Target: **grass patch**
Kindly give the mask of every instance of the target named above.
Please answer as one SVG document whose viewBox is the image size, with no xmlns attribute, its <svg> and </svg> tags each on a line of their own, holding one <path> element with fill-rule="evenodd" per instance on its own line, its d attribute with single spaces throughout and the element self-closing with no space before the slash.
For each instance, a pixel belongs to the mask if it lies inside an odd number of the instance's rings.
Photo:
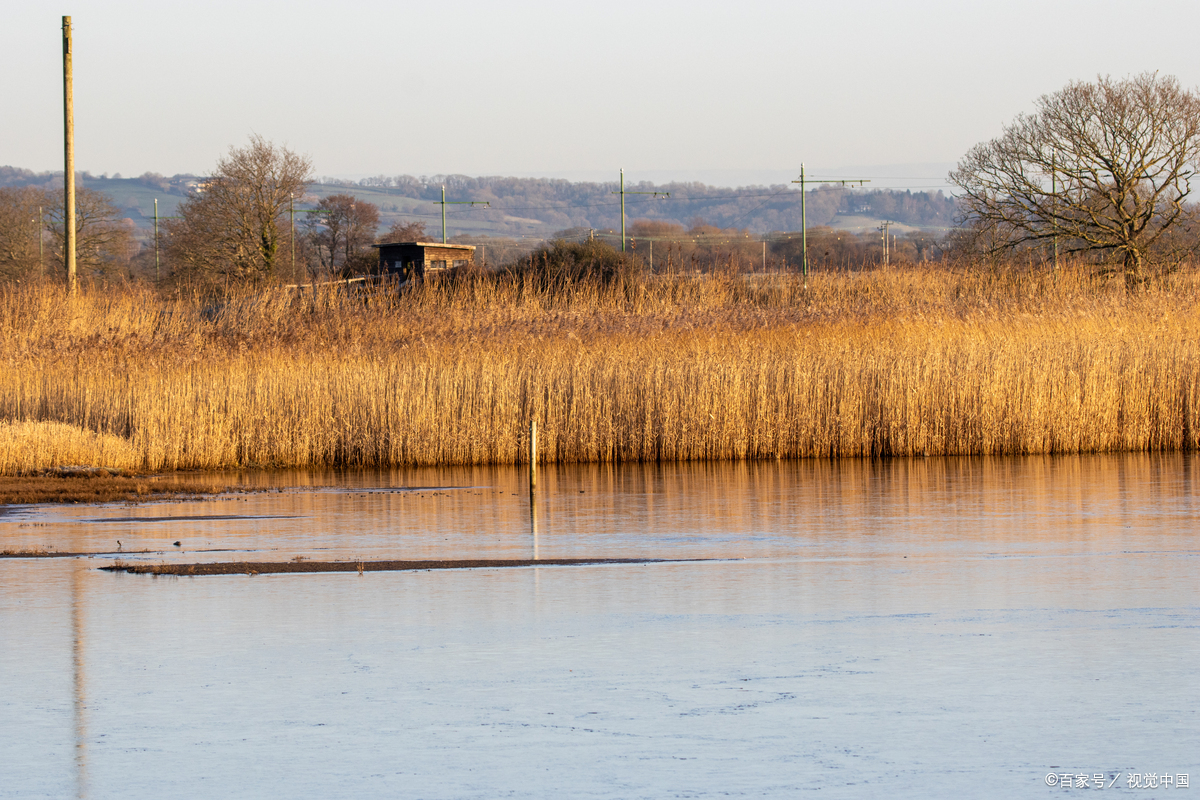
<svg viewBox="0 0 1200 800">
<path fill-rule="evenodd" d="M 158 500 L 172 497 L 209 495 L 225 491 L 226 487 L 200 482 L 175 482 L 168 479 L 104 475 L 84 477 L 50 475 L 46 476 L 0 476 L 0 505 L 101 503 Z"/>
</svg>

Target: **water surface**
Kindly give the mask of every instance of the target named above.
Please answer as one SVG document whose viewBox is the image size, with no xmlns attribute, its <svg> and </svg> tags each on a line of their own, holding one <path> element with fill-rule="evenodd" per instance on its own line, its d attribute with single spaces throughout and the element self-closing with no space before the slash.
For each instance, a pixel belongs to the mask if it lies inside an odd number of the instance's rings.
<svg viewBox="0 0 1200 800">
<path fill-rule="evenodd" d="M 1103 773 L 1123 790 L 1129 772 L 1200 776 L 1197 489 L 1189 456 L 1120 456 L 543 467 L 533 516 L 519 470 L 492 468 L 349 473 L 251 473 L 226 480 L 272 490 L 185 503 L 32 508 L 0 516 L 0 547 L 123 553 L 78 559 L 0 561 L 0 797 L 791 797 L 812 791 L 831 797 L 1038 796 L 1064 792 L 1045 783 L 1047 773 Z M 721 559 L 711 562 L 391 573 L 155 578 L 96 571 L 116 558 L 158 561 L 623 557 Z"/>
</svg>

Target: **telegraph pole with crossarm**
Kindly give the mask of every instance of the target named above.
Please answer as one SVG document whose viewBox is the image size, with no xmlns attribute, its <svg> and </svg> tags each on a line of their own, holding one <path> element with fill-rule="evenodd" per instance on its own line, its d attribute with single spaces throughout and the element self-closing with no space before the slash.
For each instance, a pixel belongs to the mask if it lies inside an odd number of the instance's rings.
<svg viewBox="0 0 1200 800">
<path fill-rule="evenodd" d="M 442 230 L 442 243 L 447 243 L 446 218 L 446 205 L 451 204 L 463 204 L 472 206 L 477 205 L 482 205 L 490 208 L 490 202 L 486 201 L 447 201 L 445 198 L 445 188 L 443 184 L 441 188 L 441 198 L 440 202 L 441 208 Z"/>
<path fill-rule="evenodd" d="M 626 252 L 626 231 L 625 198 L 625 194 L 643 194 L 657 196 L 670 197 L 670 192 L 626 191 L 624 188 L 624 176 L 623 169 L 620 170 L 620 190 L 611 193 L 621 195 L 621 232 L 622 252 Z"/>
<path fill-rule="evenodd" d="M 791 182 L 801 184 L 802 234 L 802 265 L 804 281 L 804 288 L 807 289 L 809 269 L 807 242 L 806 197 L 806 180 L 804 164 L 802 162 L 799 180 Z M 854 184 L 862 185 L 870 181 L 866 179 L 820 179 L 814 182 L 822 184 L 839 184 L 843 186 Z"/>
</svg>

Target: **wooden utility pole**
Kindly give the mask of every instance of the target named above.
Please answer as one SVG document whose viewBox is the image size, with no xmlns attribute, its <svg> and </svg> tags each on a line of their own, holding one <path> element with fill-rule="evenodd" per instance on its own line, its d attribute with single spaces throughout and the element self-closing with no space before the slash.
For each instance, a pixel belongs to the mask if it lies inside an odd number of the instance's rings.
<svg viewBox="0 0 1200 800">
<path fill-rule="evenodd" d="M 891 225 L 896 223 L 890 221 L 883 221 L 879 229 L 882 233 L 883 249 L 883 266 L 886 267 L 889 265 L 889 232 Z"/>
<path fill-rule="evenodd" d="M 72 55 L 72 29 L 70 16 L 62 16 L 63 47 L 64 93 L 64 133 L 65 155 L 64 184 L 64 224 L 65 244 L 64 253 L 68 291 L 74 293 L 76 286 L 76 220 L 74 139 L 73 130 L 73 78 Z"/>
</svg>

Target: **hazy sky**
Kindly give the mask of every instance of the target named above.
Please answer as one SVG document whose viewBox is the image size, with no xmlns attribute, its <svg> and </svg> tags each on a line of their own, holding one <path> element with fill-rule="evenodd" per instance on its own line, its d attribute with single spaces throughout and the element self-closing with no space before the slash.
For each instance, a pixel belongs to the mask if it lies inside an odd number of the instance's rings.
<svg viewBox="0 0 1200 800">
<path fill-rule="evenodd" d="M 1006 122 L 1070 80 L 1157 70 L 1193 87 L 1200 84 L 1200 60 L 1194 55 L 1200 4 L 1170 0 L 1153 4 L 1122 2 L 842 2 L 574 2 L 445 0 L 430 2 L 208 0 L 202 3 L 77 0 L 57 10 L 26 0 L 0 0 L 0 163 L 46 171 L 62 167 L 61 14 L 72 14 L 74 27 L 77 166 L 95 173 L 206 173 L 226 150 L 255 133 L 313 157 L 316 174 L 355 177 L 371 174 L 547 175 L 579 179 L 612 178 L 622 166 L 631 180 L 700 180 L 730 184 L 788 180 L 804 161 L 815 171 L 873 172 L 915 176 L 940 175 L 974 143 L 997 136 Z"/>
</svg>

